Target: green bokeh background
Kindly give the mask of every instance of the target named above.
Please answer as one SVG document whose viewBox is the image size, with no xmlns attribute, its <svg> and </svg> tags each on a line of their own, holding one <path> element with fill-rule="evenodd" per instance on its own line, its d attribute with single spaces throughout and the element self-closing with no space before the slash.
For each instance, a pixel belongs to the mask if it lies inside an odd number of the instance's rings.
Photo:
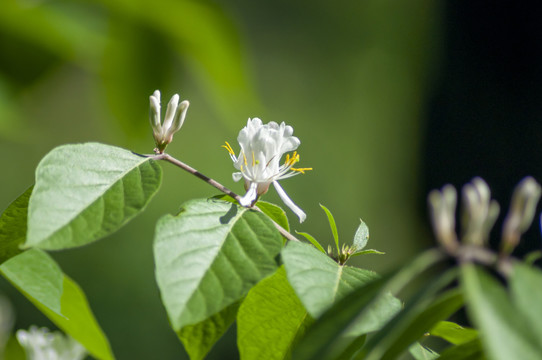
<svg viewBox="0 0 542 360">
<path fill-rule="evenodd" d="M 42 157 L 55 146 L 67 143 L 94 141 L 120 146 L 141 153 L 151 153 L 154 146 L 148 120 L 148 95 L 160 88 L 164 102 L 177 92 L 191 103 L 185 124 L 167 151 L 239 193 L 243 187 L 230 179 L 233 167 L 226 151 L 220 147 L 227 140 L 237 149 L 235 138 L 250 116 L 292 125 L 301 141 L 301 166 L 315 169 L 309 173 L 282 182 L 283 188 L 309 216 L 302 225 L 291 215 L 291 229 L 310 233 L 327 245 L 333 240 L 319 202 L 334 212 L 342 241 L 351 241 L 361 217 L 371 229 L 370 247 L 386 252 L 386 256 L 362 256 L 352 263 L 382 272 L 413 256 L 430 243 L 427 221 L 418 211 L 419 199 L 424 197 L 419 181 L 421 144 L 427 115 L 427 101 L 440 59 L 441 10 L 435 1 L 423 0 L 408 1 L 372 0 L 360 2 L 224 1 L 220 2 L 200 1 L 85 0 L 75 1 L 3 0 L 0 4 L 0 150 L 1 154 L 0 208 L 4 208 L 33 182 L 35 168 Z M 217 194 L 210 186 L 168 164 L 163 164 L 164 179 L 160 192 L 145 211 L 122 230 L 90 246 L 53 254 L 64 270 L 82 286 L 119 359 L 184 359 L 184 350 L 169 326 L 154 279 L 152 247 L 154 225 L 161 214 L 175 213 L 184 200 Z M 15 306 L 18 328 L 51 324 L 2 280 L 2 290 Z M 210 359 L 237 358 L 233 330 L 211 351 Z M 280 204 L 280 198 L 271 191 L 264 199 Z"/>
</svg>

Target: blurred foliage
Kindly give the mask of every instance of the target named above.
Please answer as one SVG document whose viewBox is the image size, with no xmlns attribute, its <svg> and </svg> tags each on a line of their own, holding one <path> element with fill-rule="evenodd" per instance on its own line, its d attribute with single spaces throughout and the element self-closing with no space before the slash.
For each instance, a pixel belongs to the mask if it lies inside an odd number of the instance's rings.
<svg viewBox="0 0 542 360">
<path fill-rule="evenodd" d="M 95 140 L 142 152 L 151 152 L 153 146 L 148 120 L 148 96 L 158 88 L 166 99 L 176 92 L 192 103 L 185 124 L 168 151 L 239 192 L 242 187 L 230 181 L 233 168 L 226 153 L 219 148 L 224 140 L 233 141 L 249 116 L 291 124 L 301 141 L 302 164 L 316 170 L 282 184 L 310 217 L 301 225 L 291 217 L 292 230 L 307 231 L 328 245 L 334 240 L 317 204 L 323 203 L 334 211 L 339 229 L 353 229 L 346 237 L 351 238 L 361 216 L 371 229 L 371 244 L 388 255 L 358 257 L 365 268 L 384 269 L 418 251 L 424 238 L 424 221 L 416 212 L 415 199 L 424 196 L 418 188 L 418 156 L 425 102 L 438 53 L 440 11 L 434 1 L 422 0 L 401 3 L 375 0 L 337 4 L 317 0 L 309 5 L 281 0 L 273 2 L 226 2 L 162 0 L 153 2 L 138 0 L 49 0 L 3 0 L 0 4 L 0 152 L 10 155 L 2 158 L 0 205 L 3 209 L 32 183 L 35 165 L 54 145 Z M 64 270 L 81 285 L 118 358 L 152 358 L 160 348 L 161 359 L 178 359 L 184 351 L 168 325 L 155 282 L 151 246 L 156 220 L 165 213 L 175 213 L 186 199 L 214 194 L 207 185 L 165 164 L 162 189 L 143 214 L 108 240 L 85 248 L 54 254 Z M 17 311 L 17 328 L 50 324 L 25 300 L 3 285 Z M 208 358 L 225 359 L 227 353 L 236 358 L 234 339 L 220 341 Z M 269 193 L 264 200 L 278 202 L 278 196 Z"/>
</svg>

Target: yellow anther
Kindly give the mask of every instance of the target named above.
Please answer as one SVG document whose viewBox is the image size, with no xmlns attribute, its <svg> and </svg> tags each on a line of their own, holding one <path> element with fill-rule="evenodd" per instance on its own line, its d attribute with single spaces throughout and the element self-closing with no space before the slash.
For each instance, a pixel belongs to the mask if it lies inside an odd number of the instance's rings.
<svg viewBox="0 0 542 360">
<path fill-rule="evenodd" d="M 244 165 L 248 167 L 247 159 L 243 151 L 244 164 L 246 164 Z"/>
<path fill-rule="evenodd" d="M 286 157 L 285 164 L 287 166 L 292 166 L 297 162 L 299 162 L 299 158 L 300 158 L 298 153 L 296 152 L 298 151 L 294 151 L 291 158 L 289 154 L 288 153 Z"/>
<path fill-rule="evenodd" d="M 252 167 L 256 166 L 254 165 L 256 164 L 254 151 L 252 151 Z"/>
<path fill-rule="evenodd" d="M 311 168 L 290 168 L 290 170 L 302 173 L 303 174 L 305 174 L 305 171 L 309 171 L 314 169 Z"/>
<path fill-rule="evenodd" d="M 231 155 L 235 156 L 235 154 L 230 144 L 226 141 L 225 144 L 227 145 L 222 145 L 221 147 L 225 148 Z"/>
</svg>

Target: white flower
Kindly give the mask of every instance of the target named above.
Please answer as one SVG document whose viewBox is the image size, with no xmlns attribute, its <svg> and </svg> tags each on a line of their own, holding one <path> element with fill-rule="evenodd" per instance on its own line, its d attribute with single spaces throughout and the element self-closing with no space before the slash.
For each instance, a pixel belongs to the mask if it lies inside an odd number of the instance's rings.
<svg viewBox="0 0 542 360">
<path fill-rule="evenodd" d="M 224 146 L 228 151 L 235 167 L 241 172 L 233 173 L 234 182 L 244 178 L 246 193 L 240 200 L 241 206 L 250 206 L 256 202 L 259 196 L 266 193 L 272 182 L 283 202 L 299 217 L 301 223 L 307 216 L 288 196 L 277 181 L 302 173 L 312 168 L 293 168 L 294 164 L 299 161 L 299 155 L 295 151 L 300 144 L 300 140 L 293 136 L 293 128 L 283 122 L 279 125 L 273 122 L 263 125 L 260 118 L 248 119 L 247 125 L 240 132 L 237 139 L 241 149 L 238 157 L 228 142 Z M 285 162 L 281 165 L 280 161 L 284 153 L 294 151 L 293 155 L 287 154 Z"/>
<path fill-rule="evenodd" d="M 162 153 L 168 144 L 171 143 L 173 136 L 183 125 L 187 110 L 189 106 L 189 102 L 186 99 L 179 104 L 179 95 L 175 93 L 168 104 L 163 124 L 161 121 L 160 91 L 156 90 L 150 97 L 150 120 L 156 145 L 157 146 L 156 151 Z"/>
<path fill-rule="evenodd" d="M 81 360 L 85 358 L 86 354 L 86 349 L 73 338 L 65 336 L 58 332 L 51 332 L 46 328 L 38 328 L 32 325 L 28 331 L 22 330 L 17 331 L 16 336 L 20 344 L 25 350 L 28 360 Z"/>
</svg>

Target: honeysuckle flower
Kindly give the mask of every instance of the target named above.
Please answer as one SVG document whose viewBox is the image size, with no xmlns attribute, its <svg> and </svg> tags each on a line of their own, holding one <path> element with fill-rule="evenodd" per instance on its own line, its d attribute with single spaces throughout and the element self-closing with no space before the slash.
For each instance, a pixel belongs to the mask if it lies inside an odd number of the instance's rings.
<svg viewBox="0 0 542 360">
<path fill-rule="evenodd" d="M 165 117 L 162 124 L 161 119 L 160 90 L 156 90 L 150 97 L 150 122 L 153 130 L 153 134 L 156 146 L 155 152 L 162 153 L 170 142 L 171 143 L 173 136 L 183 125 L 187 110 L 189 106 L 189 103 L 186 99 L 179 104 L 179 95 L 177 94 L 173 95 L 167 106 Z"/>
<path fill-rule="evenodd" d="M 454 253 L 458 245 L 457 235 L 455 229 L 455 214 L 457 202 L 457 193 L 455 188 L 451 185 L 446 185 L 440 190 L 435 190 L 431 191 L 428 197 L 428 200 L 433 228 L 437 241 L 449 251 Z"/>
<path fill-rule="evenodd" d="M 281 199 L 299 218 L 300 222 L 305 221 L 306 215 L 288 196 L 278 181 L 291 177 L 312 169 L 308 168 L 296 168 L 292 167 L 299 161 L 299 154 L 295 151 L 300 144 L 300 140 L 293 136 L 293 128 L 283 122 L 279 125 L 275 121 L 264 125 L 259 118 L 248 119 L 246 126 L 240 131 L 237 139 L 241 149 L 238 157 L 228 142 L 223 147 L 227 149 L 234 163 L 234 167 L 241 171 L 233 173 L 233 180 L 238 181 L 244 178 L 246 194 L 240 200 L 240 204 L 245 207 L 253 205 L 261 195 L 265 194 L 272 183 Z M 286 161 L 281 165 L 280 160 L 285 153 Z M 294 151 L 292 155 L 286 153 Z"/>
<path fill-rule="evenodd" d="M 80 360 L 84 359 L 87 353 L 84 347 L 71 337 L 65 336 L 58 332 L 51 332 L 46 328 L 39 328 L 35 326 L 31 326 L 29 330 L 18 330 L 16 336 L 20 344 L 25 350 L 28 360 Z"/>
<path fill-rule="evenodd" d="M 462 241 L 466 243 L 477 245 L 484 245 L 487 241 L 491 230 L 498 216 L 500 207 L 496 201 L 491 199 L 491 193 L 489 187 L 485 181 L 479 177 L 475 177 L 467 184 L 462 188 L 463 196 L 463 205 L 462 220 L 463 230 Z"/>
<path fill-rule="evenodd" d="M 502 250 L 506 253 L 510 253 L 518 245 L 520 238 L 528 229 L 532 223 L 538 203 L 542 194 L 542 187 L 537 183 L 535 179 L 529 176 L 523 179 L 516 187 L 513 193 L 509 211 L 504 221 L 502 237 Z"/>
</svg>

